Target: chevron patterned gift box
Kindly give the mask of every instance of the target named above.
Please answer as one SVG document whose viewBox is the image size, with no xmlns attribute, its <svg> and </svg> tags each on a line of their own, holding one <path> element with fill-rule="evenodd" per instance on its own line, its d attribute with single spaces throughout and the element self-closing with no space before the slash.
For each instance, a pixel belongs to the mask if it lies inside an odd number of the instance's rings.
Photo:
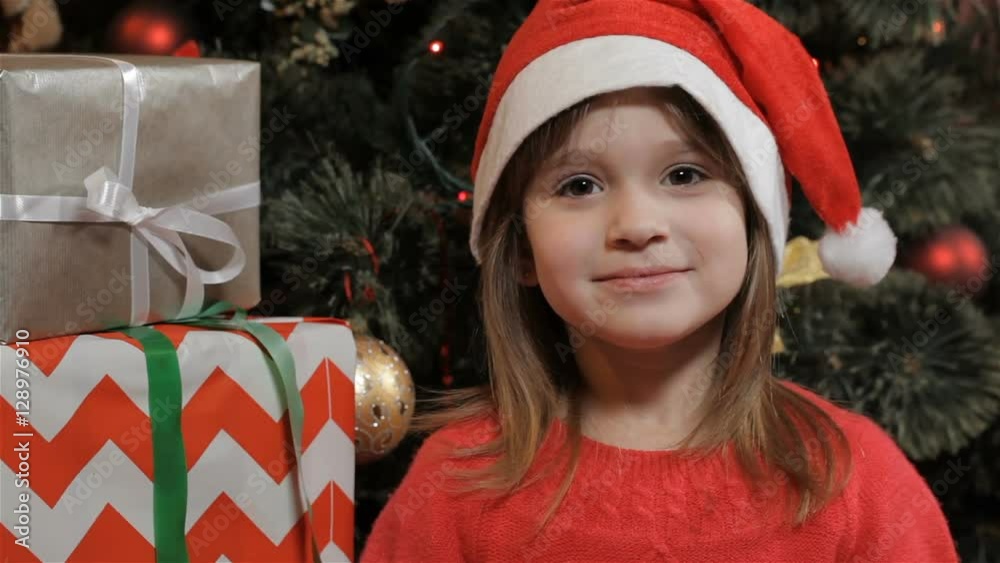
<svg viewBox="0 0 1000 563">
<path fill-rule="evenodd" d="M 2 561 L 164 561 L 165 547 L 178 548 L 193 561 L 311 561 L 349 561 L 353 559 L 354 419 L 353 374 L 357 355 L 351 329 L 341 320 L 313 318 L 267 318 L 254 320 L 274 330 L 294 360 L 294 382 L 300 391 L 301 463 L 298 467 L 290 432 L 295 429 L 273 366 L 277 363 L 247 332 L 170 324 L 151 325 L 174 345 L 180 381 L 175 401 L 156 396 L 148 367 L 155 360 L 137 339 L 119 332 L 67 336 L 0 346 L 0 414 L 4 439 L 0 477 L 2 492 Z M 155 496 L 154 467 L 160 468 L 164 451 L 157 425 L 172 418 L 179 422 L 183 455 L 174 456 L 183 483 L 186 469 L 186 500 Z M 156 503 L 181 501 L 177 546 L 161 546 L 161 508 Z M 303 509 L 302 494 L 312 506 L 310 514 Z"/>
</svg>

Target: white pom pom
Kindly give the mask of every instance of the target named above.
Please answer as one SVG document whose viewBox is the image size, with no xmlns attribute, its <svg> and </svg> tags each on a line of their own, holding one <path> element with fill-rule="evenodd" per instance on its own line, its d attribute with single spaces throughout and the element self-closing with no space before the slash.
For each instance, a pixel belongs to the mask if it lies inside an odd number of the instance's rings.
<svg viewBox="0 0 1000 563">
<path fill-rule="evenodd" d="M 844 232 L 838 233 L 830 229 L 822 238 L 819 245 L 819 254 L 825 270 L 834 278 L 858 287 L 872 286 L 885 276 L 895 261 L 897 239 L 879 210 L 872 208 L 862 208 L 858 222 L 849 226 Z"/>
</svg>

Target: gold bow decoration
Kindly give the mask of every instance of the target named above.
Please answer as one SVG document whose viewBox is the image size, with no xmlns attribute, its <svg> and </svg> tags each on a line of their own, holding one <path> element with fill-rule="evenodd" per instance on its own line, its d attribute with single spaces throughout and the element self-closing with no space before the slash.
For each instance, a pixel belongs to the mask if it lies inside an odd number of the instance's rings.
<svg viewBox="0 0 1000 563">
<path fill-rule="evenodd" d="M 778 287 L 790 287 L 809 284 L 821 279 L 829 278 L 830 276 L 823 268 L 818 252 L 819 242 L 801 236 L 793 239 L 786 244 L 783 268 L 777 282 Z M 785 349 L 780 333 L 780 329 L 776 327 L 772 349 L 772 353 L 776 354 L 783 353 Z"/>
</svg>

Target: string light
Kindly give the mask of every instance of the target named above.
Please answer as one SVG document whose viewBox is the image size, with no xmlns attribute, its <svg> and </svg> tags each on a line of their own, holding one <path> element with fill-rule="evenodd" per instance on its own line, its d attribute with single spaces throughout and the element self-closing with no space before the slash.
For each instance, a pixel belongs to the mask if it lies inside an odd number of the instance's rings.
<svg viewBox="0 0 1000 563">
<path fill-rule="evenodd" d="M 858 37 L 857 42 L 858 45 L 863 46 L 867 44 L 868 42 L 868 38 L 863 35 Z"/>
<path fill-rule="evenodd" d="M 432 53 L 436 54 L 440 54 L 444 49 L 444 42 L 440 40 L 435 40 L 430 43 L 429 49 Z"/>
<path fill-rule="evenodd" d="M 457 197 L 459 202 L 464 202 L 468 201 L 470 197 L 470 193 L 465 190 L 461 190 L 463 191 L 460 191 Z"/>
<path fill-rule="evenodd" d="M 946 29 L 945 22 L 939 19 L 934 21 L 931 27 L 931 32 L 929 35 L 930 42 L 935 45 L 939 45 L 945 39 L 946 35 L 945 31 Z"/>
<path fill-rule="evenodd" d="M 816 68 L 819 68 L 820 64 L 818 59 L 814 57 L 811 58 L 811 59 L 813 63 Z"/>
</svg>

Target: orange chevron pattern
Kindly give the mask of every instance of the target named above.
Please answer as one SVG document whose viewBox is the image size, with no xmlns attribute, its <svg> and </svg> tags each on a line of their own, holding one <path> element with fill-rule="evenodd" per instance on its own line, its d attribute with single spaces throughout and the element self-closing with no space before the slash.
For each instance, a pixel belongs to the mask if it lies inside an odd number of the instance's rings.
<svg viewBox="0 0 1000 563">
<path fill-rule="evenodd" d="M 7 435 L 14 431 L 31 433 L 31 488 L 36 498 L 53 508 L 109 440 L 151 481 L 154 475 L 150 421 L 112 377 L 105 375 L 83 400 L 61 430 L 48 442 L 31 426 L 13 428 L 14 408 L 5 399 L 0 401 L 0 426 Z M 276 421 L 224 370 L 217 366 L 181 411 L 187 467 L 195 466 L 220 432 L 224 431 L 279 484 L 295 467 L 290 449 L 288 412 Z M 222 554 L 234 561 L 298 561 L 307 560 L 303 517 L 277 546 L 224 492 L 197 520 L 187 538 L 192 561 L 216 561 Z M 354 442 L 354 391 L 352 381 L 333 360 L 324 357 L 301 390 L 305 409 L 303 448 L 308 449 L 331 419 Z M 154 548 L 112 505 L 106 505 L 69 557 L 68 561 L 154 561 Z M 313 527 L 320 550 L 331 542 L 353 559 L 353 500 L 337 483 L 329 482 L 313 504 Z M 33 342 L 31 362 L 49 378 L 79 336 L 68 336 Z M 31 552 L 14 544 L 15 536 L 4 526 L 0 526 L 1 561 L 39 561 Z M 156 325 L 177 347 L 189 332 L 207 329 L 177 325 Z M 301 322 L 266 323 L 286 340 Z M 12 447 L 0 451 L 4 465 L 16 471 L 18 459 Z M 100 338 L 122 340 L 140 348 L 137 342 L 120 333 L 100 333 Z M 306 319 L 310 322 L 350 326 L 339 319 Z M 39 405 L 33 405 L 32 416 L 40 416 Z"/>
<path fill-rule="evenodd" d="M 282 449 L 290 439 L 290 429 L 287 413 L 276 422 L 255 402 L 251 396 L 222 370 L 217 367 L 187 404 L 182 412 L 182 429 L 184 436 L 188 468 L 192 468 L 218 433 L 224 430 L 277 481 L 281 481 L 292 466 L 284 460 L 294 460 L 294 455 L 282 455 Z M 220 405 L 225 405 L 228 412 L 238 412 L 240 416 L 229 416 L 220 410 Z"/>
<path fill-rule="evenodd" d="M 77 337 L 74 335 L 40 340 L 33 344 L 31 350 L 31 361 L 44 375 L 49 376 L 61 362 L 66 353 Z"/>
<path fill-rule="evenodd" d="M 36 432 L 33 426 L 18 430 L 36 434 L 31 439 L 31 457 L 33 467 L 38 468 L 31 476 L 31 488 L 50 507 L 55 504 L 80 472 L 109 440 L 116 444 L 129 459 L 152 480 L 153 461 L 148 418 L 113 380 L 105 376 L 82 403 L 74 415 L 59 434 L 48 442 Z M 17 468 L 17 457 L 12 448 L 3 448 L 0 458 L 10 469 Z M 5 400 L 0 400 L 0 416 L 5 423 L 15 419 L 14 408 Z M 135 441 L 133 430 L 144 438 Z M 9 435 L 10 430 L 6 427 L 3 431 Z"/>
<path fill-rule="evenodd" d="M 149 419 L 110 377 L 105 376 L 84 401 L 63 429 L 49 442 L 36 433 L 32 441 L 32 458 L 37 465 L 46 469 L 31 476 L 32 489 L 51 507 L 59 500 L 73 481 L 109 439 L 152 480 L 152 445 Z M 277 423 L 234 381 L 220 369 L 216 369 L 188 402 L 181 413 L 188 469 L 194 465 L 219 432 L 224 430 L 260 464 L 276 482 L 282 481 L 294 464 L 289 437 L 290 429 L 287 412 Z M 350 382 L 333 362 L 326 359 L 315 371 L 302 390 L 305 413 L 302 447 L 307 448 L 328 419 L 328 403 L 333 395 L 334 421 L 353 440 L 354 392 Z M 17 468 L 17 453 L 11 448 L 4 448 L 0 457 L 10 469 Z M 15 420 L 14 408 L 5 401 L 0 401 L 0 415 L 3 421 Z M 332 390 L 328 384 L 327 369 L 331 371 Z M 30 426 L 18 431 L 35 432 Z M 238 417 L 228 416 L 229 412 L 240 412 Z M 219 410 L 219 405 L 226 405 L 226 411 Z"/>
<path fill-rule="evenodd" d="M 191 561 L 215 562 L 224 554 L 230 561 L 251 562 L 299 562 L 309 560 L 305 552 L 304 517 L 278 545 L 273 544 L 266 536 L 240 508 L 236 501 L 222 493 L 190 529 L 186 538 Z M 107 506 L 66 562 L 125 562 L 154 561 L 155 549 L 140 533 L 111 506 Z M 353 560 L 353 505 L 347 495 L 331 482 L 312 506 L 315 519 L 313 526 L 320 549 L 332 541 L 344 553 Z M 31 552 L 14 544 L 14 536 L 4 528 L 0 527 L 5 554 L 4 561 L 41 563 Z M 332 537 L 329 531 L 334 520 L 337 524 Z"/>
<path fill-rule="evenodd" d="M 119 512 L 109 505 L 100 514 L 88 532 L 67 559 L 67 563 L 81 561 L 99 561 L 111 563 L 130 563 L 155 560 L 155 550 Z"/>
<path fill-rule="evenodd" d="M 66 352 L 76 339 L 78 335 L 69 335 L 37 341 L 32 344 L 32 361 L 47 377 L 62 360 Z M 190 331 L 205 329 L 180 325 L 164 325 L 156 326 L 169 337 L 176 347 Z M 286 340 L 290 334 L 299 323 L 295 322 L 267 323 L 272 328 Z M 306 317 L 302 321 L 317 324 L 335 324 L 343 326 L 350 326 L 347 322 L 341 319 Z M 139 347 L 136 341 L 119 332 L 100 333 L 101 338 L 114 339 L 121 339 Z"/>
<path fill-rule="evenodd" d="M 353 441 L 355 436 L 354 418 L 355 400 L 353 378 L 348 378 L 335 363 L 327 358 L 318 367 L 302 390 L 305 413 L 303 428 L 303 448 L 307 448 L 323 426 L 331 417 L 327 415 L 329 411 L 328 400 L 332 400 L 333 420 L 344 433 Z"/>
<path fill-rule="evenodd" d="M 32 552 L 14 543 L 16 538 L 6 527 L 0 525 L 0 559 L 5 563 L 41 563 L 41 560 L 36 557 Z"/>
</svg>

